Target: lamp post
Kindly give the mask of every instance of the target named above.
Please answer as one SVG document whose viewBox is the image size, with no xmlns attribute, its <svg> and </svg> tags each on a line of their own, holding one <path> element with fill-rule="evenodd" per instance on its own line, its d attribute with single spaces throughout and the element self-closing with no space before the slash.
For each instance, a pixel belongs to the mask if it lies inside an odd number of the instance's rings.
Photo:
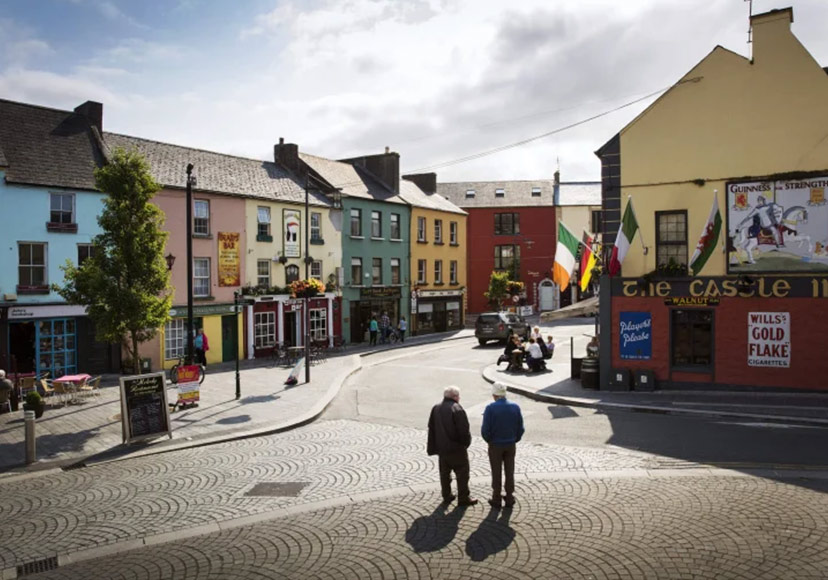
<svg viewBox="0 0 828 580">
<path fill-rule="evenodd" d="M 193 326 L 193 252 L 192 248 L 193 222 L 193 211 L 192 186 L 195 182 L 195 177 L 191 175 L 194 167 L 193 163 L 188 163 L 186 170 L 186 241 L 187 263 L 187 351 L 186 364 L 190 365 L 193 364 L 194 345 Z"/>
<path fill-rule="evenodd" d="M 310 322 L 309 309 L 309 300 L 308 291 L 306 290 L 304 298 L 304 315 L 305 359 L 305 382 L 310 383 L 310 331 L 309 326 Z M 309 252 L 309 232 L 310 228 L 309 213 L 309 178 L 306 174 L 305 193 L 305 215 L 304 226 L 305 240 L 305 280 L 309 281 L 309 271 L 311 259 Z"/>
<path fill-rule="evenodd" d="M 239 400 L 241 395 L 240 382 L 239 359 L 239 334 L 238 315 L 241 309 L 242 303 L 243 305 L 241 288 L 234 293 L 234 310 L 235 314 L 234 327 L 234 335 L 235 381 L 236 390 L 234 399 Z"/>
</svg>

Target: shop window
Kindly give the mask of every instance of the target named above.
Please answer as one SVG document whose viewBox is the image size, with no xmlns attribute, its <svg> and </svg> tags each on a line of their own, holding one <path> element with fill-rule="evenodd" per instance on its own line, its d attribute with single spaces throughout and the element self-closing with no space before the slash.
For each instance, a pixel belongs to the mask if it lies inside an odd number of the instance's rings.
<svg viewBox="0 0 828 580">
<path fill-rule="evenodd" d="M 382 238 L 381 212 L 377 211 L 371 211 L 371 238 Z"/>
<path fill-rule="evenodd" d="M 77 262 L 78 266 L 81 266 L 85 260 L 93 256 L 95 252 L 93 244 L 77 244 L 78 255 Z"/>
<path fill-rule="evenodd" d="M 358 286 L 362 285 L 362 258 L 352 258 L 351 263 L 351 281 L 352 285 Z"/>
<path fill-rule="evenodd" d="M 458 262 L 454 260 L 450 262 L 450 284 L 454 285 L 458 284 Z"/>
<path fill-rule="evenodd" d="M 434 244 L 443 244 L 442 231 L 442 220 L 436 219 L 434 223 Z"/>
<path fill-rule="evenodd" d="M 209 297 L 211 292 L 210 273 L 210 258 L 193 258 L 193 296 L 198 297 Z"/>
<path fill-rule="evenodd" d="M 417 284 L 424 284 L 427 282 L 426 275 L 427 261 L 424 259 L 419 259 L 418 263 Z"/>
<path fill-rule="evenodd" d="M 494 235 L 512 235 L 520 233 L 519 219 L 520 213 L 496 213 L 494 216 Z"/>
<path fill-rule="evenodd" d="M 434 331 L 434 321 L 433 304 L 429 303 L 419 302 L 417 308 L 417 323 L 416 327 L 418 332 L 430 332 Z"/>
<path fill-rule="evenodd" d="M 259 206 L 257 214 L 258 219 L 257 232 L 257 241 L 272 241 L 271 226 L 271 217 L 270 208 L 268 207 Z"/>
<path fill-rule="evenodd" d="M 48 283 L 46 266 L 47 244 L 43 243 L 38 243 L 18 242 L 19 255 L 18 270 L 19 277 L 18 281 L 19 287 L 31 288 L 46 287 Z"/>
<path fill-rule="evenodd" d="M 164 344 L 164 354 L 165 360 L 174 360 L 183 357 L 185 353 L 186 343 L 186 323 L 185 319 L 172 319 L 165 325 Z"/>
<path fill-rule="evenodd" d="M 319 308 L 315 309 L 310 309 L 310 337 L 312 341 L 321 341 L 326 340 L 328 335 L 327 330 L 327 310 L 324 308 Z"/>
<path fill-rule="evenodd" d="M 672 367 L 703 370 L 709 369 L 712 365 L 713 312 L 709 310 L 672 310 L 671 315 L 671 347 L 672 353 L 671 360 Z"/>
<path fill-rule="evenodd" d="M 400 258 L 391 258 L 390 262 L 391 270 L 391 284 L 396 285 L 401 284 L 400 271 Z"/>
<path fill-rule="evenodd" d="M 418 217 L 417 239 L 418 242 L 426 242 L 426 217 Z"/>
<path fill-rule="evenodd" d="M 512 267 L 516 260 L 519 260 L 519 251 L 520 249 L 518 245 L 505 245 L 501 246 L 495 246 L 495 251 L 494 270 L 507 270 Z"/>
<path fill-rule="evenodd" d="M 457 327 L 461 327 L 460 308 L 460 302 L 449 302 L 446 304 L 447 322 L 447 326 L 451 328 Z"/>
<path fill-rule="evenodd" d="M 257 286 L 264 288 L 269 288 L 271 284 L 270 283 L 270 272 L 271 264 L 270 260 L 265 259 L 261 260 L 257 260 Z"/>
<path fill-rule="evenodd" d="M 392 213 L 390 216 L 390 238 L 394 240 L 401 240 L 400 214 Z"/>
<path fill-rule="evenodd" d="M 435 260 L 434 267 L 434 284 L 443 284 L 442 273 L 442 260 Z"/>
<path fill-rule="evenodd" d="M 361 209 L 350 209 L 350 236 L 360 237 L 362 236 Z"/>
<path fill-rule="evenodd" d="M 687 210 L 656 212 L 656 265 L 660 266 L 672 263 L 682 265 L 687 265 Z"/>
<path fill-rule="evenodd" d="M 382 258 L 372 258 L 372 284 L 377 285 L 382 285 Z"/>
<path fill-rule="evenodd" d="M 313 261 L 310 266 L 310 277 L 313 279 L 322 280 L 322 261 Z"/>
<path fill-rule="evenodd" d="M 310 243 L 314 243 L 319 244 L 323 243 L 321 232 L 321 213 L 317 212 L 312 212 L 310 215 Z"/>
<path fill-rule="evenodd" d="M 193 231 L 194 235 L 207 236 L 210 234 L 210 210 L 209 201 L 205 200 L 194 200 L 194 212 Z"/>
<path fill-rule="evenodd" d="M 291 283 L 299 280 L 299 267 L 295 265 L 288 265 L 285 269 L 286 280 L 286 284 L 291 284 Z"/>
<path fill-rule="evenodd" d="M 53 377 L 59 377 L 65 374 L 73 374 L 77 372 L 76 332 L 74 319 L 51 319 L 38 321 L 37 332 L 37 356 L 39 372 L 49 371 Z"/>
<path fill-rule="evenodd" d="M 458 245 L 458 222 L 451 221 L 450 224 L 450 244 L 454 246 Z"/>
<path fill-rule="evenodd" d="M 255 344 L 255 348 L 267 348 L 276 345 L 276 313 L 272 311 L 266 312 L 259 312 L 255 313 L 254 332 Z"/>
</svg>

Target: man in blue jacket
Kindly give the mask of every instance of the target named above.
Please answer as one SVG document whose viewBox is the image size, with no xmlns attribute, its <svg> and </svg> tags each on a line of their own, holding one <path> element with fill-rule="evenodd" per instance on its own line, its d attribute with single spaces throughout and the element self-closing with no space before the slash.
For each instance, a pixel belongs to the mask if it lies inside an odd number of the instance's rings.
<svg viewBox="0 0 828 580">
<path fill-rule="evenodd" d="M 506 399 L 507 388 L 504 384 L 497 382 L 493 384 L 492 393 L 494 401 L 487 406 L 484 412 L 481 432 L 483 438 L 488 444 L 488 452 L 492 475 L 492 498 L 489 503 L 494 509 L 499 509 L 501 505 L 502 472 L 505 471 L 505 507 L 511 507 L 515 504 L 514 493 L 514 472 L 516 448 L 516 443 L 520 441 L 524 433 L 524 428 L 522 414 L 518 405 Z"/>
</svg>

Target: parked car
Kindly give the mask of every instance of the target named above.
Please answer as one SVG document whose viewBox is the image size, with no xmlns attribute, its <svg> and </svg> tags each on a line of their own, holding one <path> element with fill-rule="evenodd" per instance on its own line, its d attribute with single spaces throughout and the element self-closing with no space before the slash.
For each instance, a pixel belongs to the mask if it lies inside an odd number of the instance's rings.
<svg viewBox="0 0 828 580">
<path fill-rule="evenodd" d="M 517 334 L 526 341 L 532 329 L 522 316 L 508 312 L 492 312 L 490 313 L 483 313 L 479 315 L 475 323 L 475 335 L 480 345 L 484 345 L 488 340 L 497 340 L 505 343 L 506 339 L 512 334 Z"/>
</svg>

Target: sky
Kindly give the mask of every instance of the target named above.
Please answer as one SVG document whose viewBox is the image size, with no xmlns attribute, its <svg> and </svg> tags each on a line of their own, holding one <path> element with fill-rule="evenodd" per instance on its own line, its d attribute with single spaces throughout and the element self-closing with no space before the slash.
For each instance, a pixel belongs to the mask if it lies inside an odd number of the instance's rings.
<svg viewBox="0 0 828 580">
<path fill-rule="evenodd" d="M 593 153 L 654 100 L 655 95 L 613 111 L 673 84 L 718 44 L 748 57 L 748 1 L 733 0 L 141 0 L 0 0 L 0 98 L 69 110 L 90 99 L 104 103 L 104 131 L 269 161 L 280 136 L 309 153 L 335 159 L 383 152 L 387 146 L 400 154 L 402 172 L 436 171 L 440 182 L 549 179 L 559 167 L 562 181 L 599 180 L 601 163 Z M 753 0 L 753 13 L 793 6 L 793 32 L 821 65 L 828 67 L 827 2 L 823 0 Z M 457 160 L 547 134 L 544 138 L 462 163 Z M 557 131 L 605 112 L 600 118 Z"/>
</svg>

